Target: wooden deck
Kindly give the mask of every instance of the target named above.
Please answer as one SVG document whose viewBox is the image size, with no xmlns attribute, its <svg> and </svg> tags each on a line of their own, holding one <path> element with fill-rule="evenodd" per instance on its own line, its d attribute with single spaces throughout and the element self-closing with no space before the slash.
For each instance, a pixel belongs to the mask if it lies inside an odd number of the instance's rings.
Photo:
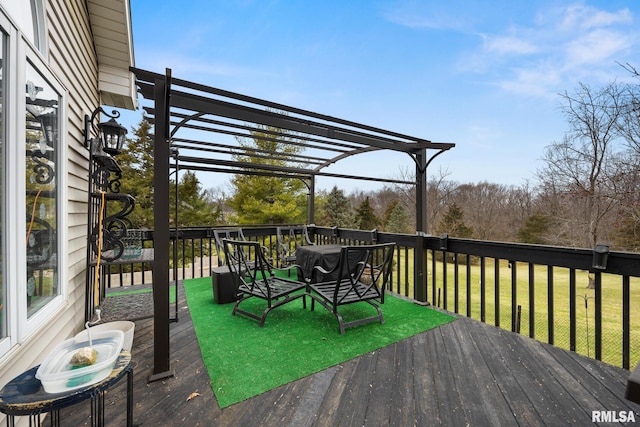
<svg viewBox="0 0 640 427">
<path fill-rule="evenodd" d="M 640 426 L 640 406 L 623 399 L 629 371 L 598 362 L 474 320 L 464 318 L 288 384 L 222 410 L 218 406 L 202 361 L 200 351 L 182 289 L 180 289 L 179 322 L 171 325 L 172 366 L 176 376 L 162 381 L 146 382 L 153 368 L 153 318 L 137 319 L 133 351 L 134 375 L 134 425 L 145 426 L 383 426 L 477 426 L 600 425 L 592 422 L 592 411 L 633 411 L 636 422 Z M 125 382 L 108 391 L 105 417 L 109 426 L 125 426 Z M 62 425 L 89 425 L 90 407 L 86 405 L 61 412 Z"/>
</svg>

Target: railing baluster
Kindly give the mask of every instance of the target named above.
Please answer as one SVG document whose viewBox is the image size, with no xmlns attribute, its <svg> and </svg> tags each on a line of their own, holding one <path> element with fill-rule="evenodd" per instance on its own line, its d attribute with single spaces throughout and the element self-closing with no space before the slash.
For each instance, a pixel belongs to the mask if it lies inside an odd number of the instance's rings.
<svg viewBox="0 0 640 427">
<path fill-rule="evenodd" d="M 486 322 L 486 269 L 485 256 L 480 257 L 480 319 L 482 322 Z"/>
<path fill-rule="evenodd" d="M 595 344 L 595 358 L 598 360 L 602 360 L 602 311 L 602 272 L 596 272 L 595 275 Z"/>
<path fill-rule="evenodd" d="M 448 256 L 446 251 L 442 251 L 443 259 L 443 276 L 442 280 L 443 300 L 443 307 L 446 311 L 447 309 L 447 295 L 448 273 L 448 267 L 447 256 Z"/>
<path fill-rule="evenodd" d="M 576 351 L 576 342 L 577 338 L 576 323 L 576 305 L 577 301 L 576 288 L 576 270 L 572 268 L 569 272 L 569 296 L 570 316 L 569 314 L 570 322 L 570 350 L 574 352 Z"/>
<path fill-rule="evenodd" d="M 529 335 L 531 338 L 535 338 L 535 281 L 534 266 L 532 263 L 528 263 L 528 270 L 529 302 Z"/>
<path fill-rule="evenodd" d="M 554 283 L 553 266 L 547 266 L 547 290 L 548 312 L 548 340 L 549 344 L 554 344 Z"/>
<path fill-rule="evenodd" d="M 517 308 L 517 261 L 510 261 L 511 271 L 511 284 L 512 296 L 511 300 L 512 306 L 512 331 L 515 332 L 517 331 L 517 319 L 518 317 Z"/>
<path fill-rule="evenodd" d="M 470 257 L 468 254 L 466 257 L 466 294 L 466 305 L 467 317 L 471 317 L 472 313 L 471 306 L 471 270 Z"/>
<path fill-rule="evenodd" d="M 437 268 L 436 250 L 432 250 L 431 252 L 432 258 L 432 266 L 431 270 L 432 274 L 431 273 L 432 279 L 432 297 L 431 301 L 435 304 L 436 300 L 437 280 Z M 425 252 L 425 257 L 426 255 L 426 250 Z"/>
<path fill-rule="evenodd" d="M 622 299 L 623 297 L 622 330 L 623 339 L 622 342 L 622 367 L 627 370 L 630 369 L 630 276 L 624 275 L 622 284 L 623 292 Z"/>
<path fill-rule="evenodd" d="M 495 326 L 500 327 L 500 258 L 494 258 L 494 293 L 495 315 Z"/>
<path fill-rule="evenodd" d="M 459 264 L 458 253 L 454 253 L 454 307 L 455 313 L 459 313 Z"/>
</svg>

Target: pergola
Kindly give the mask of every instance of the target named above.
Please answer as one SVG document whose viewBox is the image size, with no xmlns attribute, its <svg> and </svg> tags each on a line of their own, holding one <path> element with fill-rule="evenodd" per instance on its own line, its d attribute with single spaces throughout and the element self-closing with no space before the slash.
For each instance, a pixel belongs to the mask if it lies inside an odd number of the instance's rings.
<svg viewBox="0 0 640 427">
<path fill-rule="evenodd" d="M 133 68 L 139 91 L 152 105 L 144 107 L 148 122 L 154 124 L 154 249 L 153 280 L 154 302 L 154 368 L 151 380 L 171 376 L 169 350 L 169 256 L 170 244 L 169 213 L 169 178 L 171 169 L 214 172 L 220 173 L 261 175 L 302 179 L 309 189 L 308 223 L 313 223 L 315 183 L 316 177 L 322 176 L 416 185 L 416 227 L 418 239 L 426 234 L 426 215 L 427 167 L 434 158 L 453 147 L 454 143 L 439 143 L 345 120 L 200 84 L 173 78 L 168 68 L 165 75 Z M 372 177 L 329 173 L 325 168 L 343 159 L 359 154 L 382 150 L 389 150 L 408 154 L 415 164 L 415 182 Z M 245 146 L 238 141 L 256 138 L 256 131 L 263 140 L 299 146 L 298 154 L 285 154 L 275 151 Z M 415 252 L 415 284 L 426 280 L 426 258 L 423 247 L 419 243 Z M 238 159 L 264 159 L 264 162 L 239 161 Z"/>
</svg>

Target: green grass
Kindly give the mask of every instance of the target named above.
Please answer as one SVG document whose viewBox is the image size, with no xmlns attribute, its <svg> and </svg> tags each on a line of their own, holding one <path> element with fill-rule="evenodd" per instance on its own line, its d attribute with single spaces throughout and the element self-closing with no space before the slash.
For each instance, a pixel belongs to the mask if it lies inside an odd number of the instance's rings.
<svg viewBox="0 0 640 427">
<path fill-rule="evenodd" d="M 576 305 L 576 352 L 595 358 L 595 309 L 594 290 L 587 288 L 589 281 L 589 273 L 584 271 L 576 271 L 576 289 L 574 295 L 570 295 L 569 278 L 569 269 L 557 267 L 553 269 L 553 307 L 554 319 L 553 344 L 562 348 L 570 349 L 570 304 L 572 299 Z M 533 296 L 534 322 L 530 322 L 529 266 L 524 263 L 518 263 L 516 274 L 516 306 L 521 306 L 521 333 L 545 342 L 550 342 L 548 315 L 549 305 L 546 266 L 534 266 L 533 272 L 534 276 Z M 622 366 L 622 281 L 621 276 L 602 274 L 602 360 L 613 365 Z M 496 317 L 495 289 L 496 290 L 494 263 L 493 259 L 487 259 L 485 266 L 485 321 L 511 330 L 512 320 L 512 302 L 511 271 L 506 261 L 501 261 L 499 271 L 499 318 Z M 458 312 L 466 315 L 469 308 L 472 318 L 481 319 L 481 306 L 480 265 L 472 265 L 470 277 L 470 305 L 467 307 L 467 275 L 465 266 L 459 266 Z M 640 317 L 632 314 L 630 332 L 630 362 L 632 368 L 640 358 Z M 446 310 L 454 311 L 454 263 L 448 263 L 446 296 L 447 302 Z M 640 308 L 640 278 L 631 278 L 630 285 L 631 313 L 637 313 Z M 438 263 L 436 273 L 436 285 L 440 292 L 440 306 L 444 305 L 445 291 L 442 287 L 442 264 Z M 431 297 L 431 277 L 429 277 L 429 297 Z"/>
<path fill-rule="evenodd" d="M 570 350 L 570 301 L 574 301 L 576 305 L 576 352 L 595 358 L 595 302 L 593 289 L 588 289 L 589 273 L 585 271 L 576 271 L 576 291 L 570 296 L 569 279 L 569 269 L 557 267 L 553 268 L 553 345 Z M 520 332 L 544 342 L 550 342 L 548 318 L 549 308 L 547 290 L 547 266 L 534 266 L 534 305 L 534 322 L 530 325 L 529 269 L 527 263 L 516 263 L 516 306 L 521 305 L 521 317 Z M 622 352 L 622 307 L 623 301 L 621 276 L 602 274 L 602 360 L 613 365 L 623 367 Z M 499 266 L 499 318 L 496 317 L 495 277 L 494 260 L 488 257 L 485 261 L 485 322 L 510 330 L 512 326 L 512 304 L 511 271 L 506 260 L 501 260 Z M 467 280 L 466 265 L 460 264 L 458 271 L 458 313 L 465 315 L 470 311 L 470 317 L 481 320 L 481 306 L 480 265 L 476 263 L 470 268 L 470 304 L 467 308 Z M 427 300 L 438 305 L 438 294 L 441 307 L 455 312 L 454 262 L 447 263 L 447 288 L 443 289 L 443 266 L 441 261 L 436 261 L 436 297 L 433 298 L 433 277 L 431 253 L 429 250 L 427 264 Z M 640 312 L 640 278 L 631 277 L 630 282 L 630 367 L 633 368 L 640 359 L 640 317 L 634 314 Z M 392 291 L 414 297 L 414 281 L 413 250 L 409 250 L 406 257 L 403 250 L 394 253 L 394 279 Z"/>
</svg>

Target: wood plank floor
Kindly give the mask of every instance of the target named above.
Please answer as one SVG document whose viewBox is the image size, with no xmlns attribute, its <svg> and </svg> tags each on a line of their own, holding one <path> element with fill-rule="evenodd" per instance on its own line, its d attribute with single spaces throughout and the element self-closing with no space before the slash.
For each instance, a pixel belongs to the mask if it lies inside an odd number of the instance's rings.
<svg viewBox="0 0 640 427">
<path fill-rule="evenodd" d="M 162 381 L 148 383 L 153 361 L 153 318 L 137 319 L 133 351 L 134 375 L 134 424 L 140 426 L 410 426 L 535 426 L 592 425 L 592 411 L 635 411 L 636 425 L 640 425 L 640 406 L 623 399 L 629 371 L 598 362 L 468 318 L 464 318 L 293 382 L 222 410 L 218 406 L 204 367 L 183 291 L 180 286 L 179 321 L 171 325 L 171 361 L 175 376 Z M 122 382 L 107 393 L 105 417 L 107 426 L 124 426 L 126 386 Z M 63 425 L 89 425 L 90 407 L 83 404 L 60 413 Z"/>
</svg>

